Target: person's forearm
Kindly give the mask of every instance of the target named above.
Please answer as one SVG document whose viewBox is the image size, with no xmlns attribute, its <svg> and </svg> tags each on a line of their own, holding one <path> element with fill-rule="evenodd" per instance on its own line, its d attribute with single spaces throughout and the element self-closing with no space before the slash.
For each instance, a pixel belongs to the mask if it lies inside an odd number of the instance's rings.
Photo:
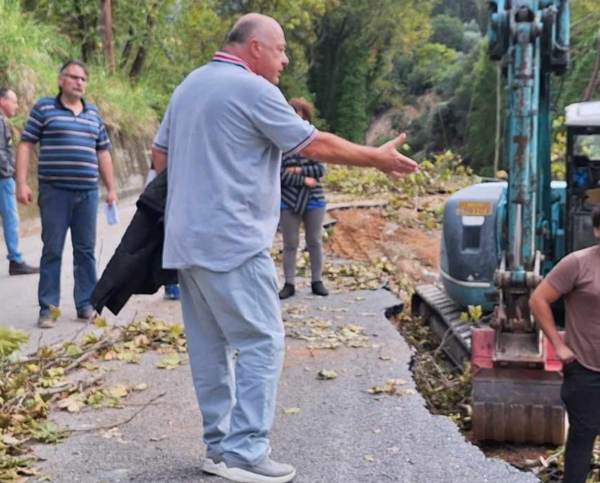
<svg viewBox="0 0 600 483">
<path fill-rule="evenodd" d="M 23 141 L 19 143 L 16 154 L 16 180 L 17 184 L 27 184 L 27 180 L 29 164 L 34 145 L 31 143 Z"/>
<path fill-rule="evenodd" d="M 365 146 L 357 145 L 331 133 L 322 132 L 318 132 L 316 138 L 305 148 L 301 152 L 302 155 L 308 158 L 329 163 L 363 167 L 376 167 L 372 160 L 380 157 L 377 148 Z"/>
<path fill-rule="evenodd" d="M 99 173 L 102 180 L 108 192 L 115 192 L 114 175 L 114 170 L 111 156 L 108 150 L 98 151 L 98 161 Z"/>
<path fill-rule="evenodd" d="M 564 343 L 557 330 L 550 304 L 543 300 L 532 297 L 530 300 L 530 309 L 536 321 L 543 332 L 555 348 L 561 347 Z"/>
<path fill-rule="evenodd" d="M 155 170 L 157 174 L 159 174 L 166 169 L 168 161 L 168 154 L 162 151 L 152 147 L 152 153 L 153 165 Z"/>
</svg>

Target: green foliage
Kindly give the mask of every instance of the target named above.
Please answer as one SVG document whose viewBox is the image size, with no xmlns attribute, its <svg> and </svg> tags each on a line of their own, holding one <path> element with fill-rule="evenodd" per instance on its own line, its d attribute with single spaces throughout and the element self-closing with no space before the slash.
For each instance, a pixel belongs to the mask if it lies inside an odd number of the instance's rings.
<svg viewBox="0 0 600 483">
<path fill-rule="evenodd" d="M 480 321 L 483 315 L 483 311 L 481 306 L 468 305 L 468 312 L 462 312 L 460 318 L 463 323 L 476 323 Z"/>
<path fill-rule="evenodd" d="M 487 13 L 485 3 L 480 0 L 441 0 L 436 6 L 433 11 L 433 15 L 444 15 L 453 17 L 465 23 L 467 22 L 480 20 L 479 19 L 481 15 Z"/>
<path fill-rule="evenodd" d="M 88 63 L 97 59 L 101 45 L 99 41 L 99 19 L 100 13 L 99 2 L 94 0 L 41 0 L 35 3 L 34 11 L 36 18 L 42 21 L 48 21 L 59 28 L 63 35 L 68 35 L 74 45 L 80 46 L 79 58 Z"/>
<path fill-rule="evenodd" d="M 462 50 L 465 44 L 464 39 L 465 30 L 464 25 L 459 18 L 447 15 L 439 15 L 432 18 L 433 34 L 429 40 L 430 42 L 444 45 L 450 49 L 458 51 Z"/>
<path fill-rule="evenodd" d="M 478 178 L 474 176 L 470 168 L 463 165 L 462 157 L 450 151 L 433 156 L 432 161 L 426 160 L 421 162 L 419 172 L 407 175 L 400 179 L 393 178 L 375 169 L 354 168 L 345 166 L 333 166 L 328 169 L 325 178 L 326 187 L 328 191 L 347 194 L 359 197 L 371 197 L 385 195 L 390 195 L 391 204 L 395 208 L 409 204 L 414 206 L 415 199 L 426 193 L 430 193 L 448 191 L 477 182 Z M 404 146 L 404 151 L 409 151 L 408 146 Z"/>
<path fill-rule="evenodd" d="M 311 48 L 311 63 L 308 86 L 315 95 L 316 106 L 334 132 L 358 133 L 363 127 L 352 128 L 352 123 L 362 126 L 364 118 L 384 107 L 401 103 L 400 93 L 392 79 L 386 78 L 393 70 L 392 60 L 395 53 L 407 49 L 429 37 L 430 29 L 428 18 L 433 1 L 399 0 L 350 0 L 327 12 L 320 23 L 318 30 L 318 43 Z M 343 132 L 340 128 L 341 117 Z M 408 10 L 412 15 L 405 15 Z M 350 92 L 345 92 L 347 85 Z M 353 103 L 353 108 L 347 107 Z"/>
<path fill-rule="evenodd" d="M 22 345 L 26 343 L 29 339 L 28 334 L 24 331 L 11 328 L 0 327 L 0 363 L 14 352 L 18 351 Z"/>
<path fill-rule="evenodd" d="M 442 44 L 431 43 L 427 43 L 415 50 L 415 58 L 416 64 L 408 79 L 408 83 L 410 91 L 415 94 L 421 94 L 434 87 L 437 82 L 440 81 L 446 69 L 450 67 L 457 57 L 456 51 Z"/>
<path fill-rule="evenodd" d="M 12 3 L 0 10 L 0 83 L 14 89 L 19 96 L 21 109 L 13 123 L 18 129 L 24 125 L 28 111 L 39 97 L 50 95 L 56 95 L 58 68 L 69 58 L 78 56 L 77 49 L 71 44 L 71 40 L 54 25 L 46 24 L 22 13 L 18 3 Z M 150 104 L 155 94 L 145 86 L 133 86 L 119 75 L 111 77 L 103 68 L 92 64 L 86 100 L 97 104 L 108 127 L 115 131 L 131 134 L 137 134 L 154 132 L 156 128 L 156 116 Z M 57 2 L 55 7 L 39 2 L 41 6 L 52 8 L 67 7 Z"/>
<path fill-rule="evenodd" d="M 49 444 L 55 444 L 59 443 L 63 441 L 67 434 L 65 431 L 59 429 L 55 424 L 50 421 L 46 421 L 34 424 L 31 433 L 32 438 L 42 443 Z"/>
<path fill-rule="evenodd" d="M 577 102 L 581 102 L 593 72 L 594 64 L 598 55 L 598 29 L 593 29 L 582 36 L 576 47 L 572 69 L 565 80 L 564 93 L 561 103 L 564 106 Z M 595 95 L 592 100 L 600 100 L 600 92 L 596 91 Z M 600 23 L 600 14 L 598 18 Z"/>
<path fill-rule="evenodd" d="M 468 144 L 467 151 L 472 160 L 472 167 L 476 172 L 494 176 L 493 169 L 493 164 L 495 144 L 495 134 L 497 110 L 496 94 L 497 84 L 497 73 L 498 65 L 489 59 L 487 53 L 487 47 L 484 42 L 480 48 L 477 62 L 474 69 L 474 77 L 475 81 L 473 95 L 472 108 L 468 117 Z"/>
<path fill-rule="evenodd" d="M 566 134 L 566 128 L 564 125 L 565 117 L 560 115 L 553 123 L 554 139 L 551 149 L 551 172 L 553 180 L 564 180 L 566 177 L 566 143 L 567 139 Z"/>
<path fill-rule="evenodd" d="M 16 90 L 27 97 L 26 101 L 31 103 L 36 86 L 52 85 L 51 89 L 42 87 L 43 94 L 48 94 L 56 89 L 56 74 L 54 58 L 68 58 L 73 54 L 73 50 L 67 38 L 60 33 L 54 26 L 41 24 L 23 15 L 18 2 L 11 1 L 4 4 L 0 3 L 0 82 L 5 85 L 16 86 Z"/>
<path fill-rule="evenodd" d="M 338 116 L 336 125 L 338 134 L 343 137 L 349 140 L 360 144 L 364 144 L 366 130 L 367 128 L 367 65 L 368 51 L 364 46 L 358 45 L 354 45 L 350 49 L 345 66 L 341 88 L 341 94 L 337 110 Z"/>
</svg>

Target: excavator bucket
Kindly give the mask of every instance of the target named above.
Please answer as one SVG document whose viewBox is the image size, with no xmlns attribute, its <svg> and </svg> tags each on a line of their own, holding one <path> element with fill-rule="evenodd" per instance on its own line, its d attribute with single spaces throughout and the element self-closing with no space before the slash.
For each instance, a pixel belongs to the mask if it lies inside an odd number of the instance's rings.
<svg viewBox="0 0 600 483">
<path fill-rule="evenodd" d="M 490 440 L 502 442 L 526 442 L 542 444 L 549 443 L 559 445 L 564 444 L 567 430 L 566 413 L 560 397 L 562 378 L 560 373 L 534 369 L 510 368 L 476 368 L 473 377 L 473 427 L 474 437 L 481 441 Z"/>
</svg>

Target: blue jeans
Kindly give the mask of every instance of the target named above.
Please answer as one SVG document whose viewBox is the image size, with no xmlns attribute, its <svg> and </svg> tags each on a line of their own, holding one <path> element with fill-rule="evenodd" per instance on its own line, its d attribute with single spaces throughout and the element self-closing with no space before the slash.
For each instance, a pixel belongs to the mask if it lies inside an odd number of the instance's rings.
<svg viewBox="0 0 600 483">
<path fill-rule="evenodd" d="M 284 331 L 277 289 L 277 276 L 274 264 L 267 251 L 250 258 L 241 266 L 229 272 L 214 272 L 197 267 L 177 271 L 181 289 L 182 309 L 194 384 L 203 419 L 204 440 L 207 445 L 207 457 L 223 455 L 227 461 L 252 465 L 258 464 L 268 452 L 270 445 L 268 436 L 274 419 L 277 382 L 282 368 L 284 352 Z"/>
<path fill-rule="evenodd" d="M 0 216 L 2 219 L 4 236 L 8 252 L 7 258 L 12 261 L 19 263 L 23 262 L 22 254 L 19 251 L 19 234 L 18 230 L 19 222 L 19 217 L 17 209 L 16 196 L 16 185 L 13 178 L 0 179 Z"/>
<path fill-rule="evenodd" d="M 58 307 L 60 303 L 60 285 L 62 256 L 67 232 L 70 228 L 74 259 L 74 298 L 77 311 L 91 309 L 90 297 L 97 281 L 95 250 L 98 203 L 98 189 L 72 191 L 53 188 L 50 184 L 41 183 L 39 191 L 38 203 L 41 215 L 43 249 L 40 267 L 40 278 L 38 296 L 41 314 L 48 314 L 50 305 Z"/>
</svg>

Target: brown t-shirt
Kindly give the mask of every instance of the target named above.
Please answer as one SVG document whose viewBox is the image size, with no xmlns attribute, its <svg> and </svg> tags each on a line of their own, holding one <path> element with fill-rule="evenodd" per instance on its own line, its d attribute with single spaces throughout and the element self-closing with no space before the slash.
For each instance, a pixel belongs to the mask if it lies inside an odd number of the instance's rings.
<svg viewBox="0 0 600 483">
<path fill-rule="evenodd" d="M 563 258 L 555 268 L 547 275 L 546 279 L 554 289 L 564 295 L 566 308 L 566 344 L 575 354 L 579 363 L 590 370 L 600 371 L 600 249 L 597 245 L 574 252 Z"/>
</svg>

